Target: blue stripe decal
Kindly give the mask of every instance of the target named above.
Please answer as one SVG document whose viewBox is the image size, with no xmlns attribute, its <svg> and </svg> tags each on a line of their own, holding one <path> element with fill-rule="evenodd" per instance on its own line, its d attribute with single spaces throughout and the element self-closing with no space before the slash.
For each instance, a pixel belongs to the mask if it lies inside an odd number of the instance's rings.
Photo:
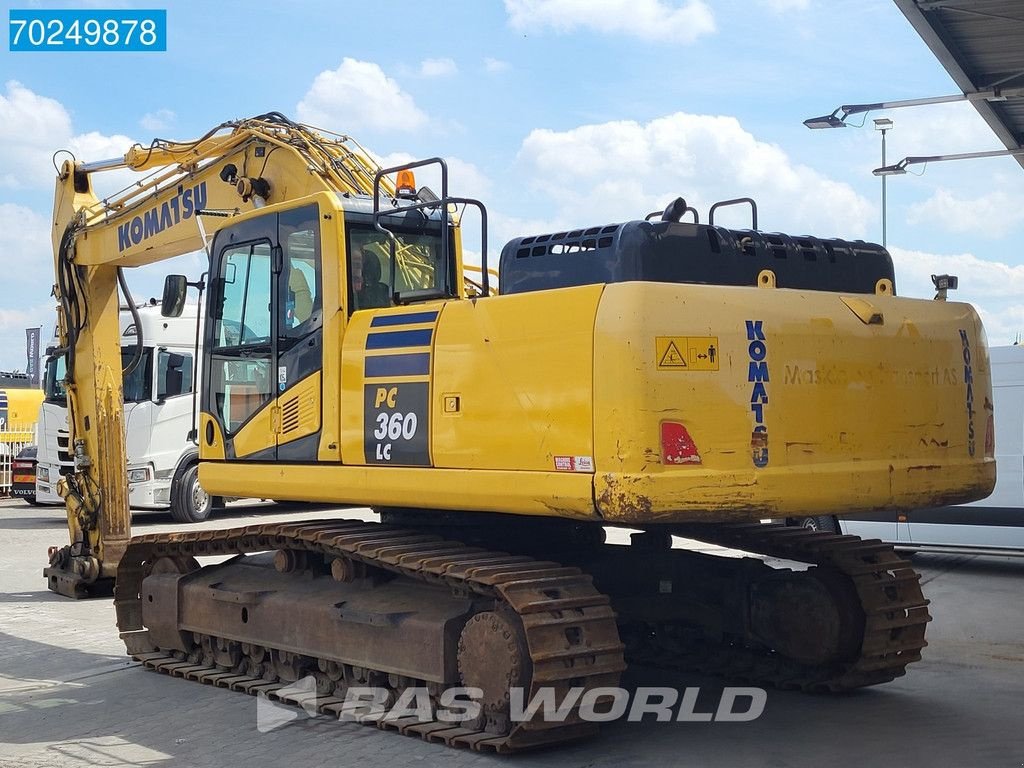
<svg viewBox="0 0 1024 768">
<path fill-rule="evenodd" d="M 366 349 L 370 350 L 430 346 L 433 328 L 426 329 L 371 333 L 367 336 Z"/>
<path fill-rule="evenodd" d="M 373 318 L 371 322 L 371 327 L 378 327 L 402 325 L 417 323 L 433 322 L 437 319 L 438 311 L 428 311 L 424 312 L 390 315 L 379 315 Z"/>
<path fill-rule="evenodd" d="M 412 353 L 365 357 L 364 376 L 367 378 L 424 375 L 428 375 L 430 366 L 430 353 Z"/>
</svg>

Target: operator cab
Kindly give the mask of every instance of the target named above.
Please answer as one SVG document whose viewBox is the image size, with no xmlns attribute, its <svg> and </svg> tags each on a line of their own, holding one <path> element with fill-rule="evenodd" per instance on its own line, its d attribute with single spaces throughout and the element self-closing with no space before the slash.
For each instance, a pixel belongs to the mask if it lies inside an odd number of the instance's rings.
<svg viewBox="0 0 1024 768">
<path fill-rule="evenodd" d="M 311 461 L 318 459 L 323 410 L 322 380 L 325 368 L 336 364 L 334 352 L 343 340 L 340 320 L 358 312 L 463 297 L 460 254 L 449 205 L 475 202 L 415 189 L 410 167 L 439 163 L 442 170 L 442 191 L 447 192 L 447 173 L 442 160 L 434 159 L 378 172 L 373 195 L 327 192 L 242 214 L 218 231 L 212 242 L 203 359 L 208 371 L 201 394 L 200 444 L 224 459 Z M 163 306 L 170 316 L 181 312 L 188 284 L 182 276 L 167 277 Z M 399 171 L 394 193 L 383 193 L 379 185 L 384 176 Z"/>
</svg>

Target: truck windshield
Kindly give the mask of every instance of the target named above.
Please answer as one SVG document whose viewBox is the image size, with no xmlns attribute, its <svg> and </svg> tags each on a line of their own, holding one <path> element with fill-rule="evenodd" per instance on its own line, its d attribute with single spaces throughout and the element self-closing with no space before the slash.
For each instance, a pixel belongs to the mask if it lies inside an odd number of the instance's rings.
<svg viewBox="0 0 1024 768">
<path fill-rule="evenodd" d="M 66 374 L 66 365 L 64 355 L 48 357 L 45 362 L 44 391 L 45 401 L 53 403 L 66 404 L 66 393 L 64 381 Z"/>
<path fill-rule="evenodd" d="M 152 348 L 144 347 L 142 353 L 142 357 L 139 363 L 132 373 L 123 379 L 123 396 L 124 402 L 143 402 L 152 399 L 152 384 L 153 380 L 152 363 Z M 121 349 L 122 363 L 122 369 L 130 363 L 134 355 L 134 348 L 129 346 Z"/>
<path fill-rule="evenodd" d="M 139 402 L 151 399 L 152 387 L 152 349 L 144 348 L 140 363 L 130 376 L 126 377 L 123 382 L 125 402 Z M 47 402 L 66 405 L 66 391 L 65 387 L 66 369 L 66 361 L 64 355 L 48 357 L 45 364 L 44 394 Z M 132 347 L 122 349 L 122 366 L 126 366 L 132 359 L 134 352 Z"/>
</svg>

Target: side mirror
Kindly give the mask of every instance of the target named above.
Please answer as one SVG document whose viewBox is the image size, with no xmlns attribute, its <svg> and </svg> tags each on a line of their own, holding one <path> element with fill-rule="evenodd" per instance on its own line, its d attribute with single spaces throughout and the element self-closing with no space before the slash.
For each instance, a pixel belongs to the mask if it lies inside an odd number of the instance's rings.
<svg viewBox="0 0 1024 768">
<path fill-rule="evenodd" d="M 167 275 L 165 279 L 161 309 L 162 317 L 181 317 L 185 303 L 188 284 L 186 276 L 182 275 Z"/>
</svg>

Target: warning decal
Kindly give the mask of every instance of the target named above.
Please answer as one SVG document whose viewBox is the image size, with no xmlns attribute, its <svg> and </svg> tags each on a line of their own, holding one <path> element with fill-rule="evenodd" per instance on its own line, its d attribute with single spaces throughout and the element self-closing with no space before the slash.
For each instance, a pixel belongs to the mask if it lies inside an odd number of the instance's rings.
<svg viewBox="0 0 1024 768">
<path fill-rule="evenodd" d="M 671 338 L 663 354 L 659 352 L 659 358 L 658 368 L 686 368 L 687 364 L 675 340 Z"/>
<path fill-rule="evenodd" d="M 658 370 L 675 371 L 719 371 L 719 356 L 718 337 L 705 336 L 697 337 L 660 337 L 656 338 L 656 361 Z"/>
</svg>

